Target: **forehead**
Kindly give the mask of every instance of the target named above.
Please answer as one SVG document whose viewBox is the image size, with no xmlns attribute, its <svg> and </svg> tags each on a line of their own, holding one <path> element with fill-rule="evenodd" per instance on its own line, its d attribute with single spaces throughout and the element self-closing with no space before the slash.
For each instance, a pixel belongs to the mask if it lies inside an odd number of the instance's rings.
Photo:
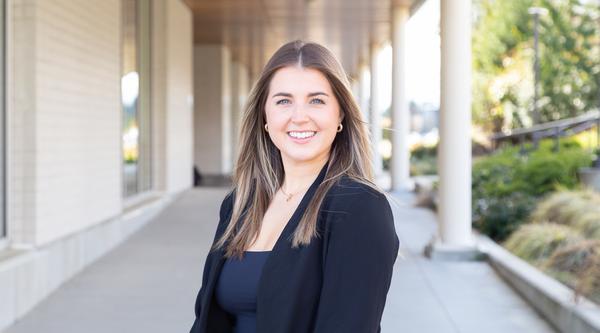
<svg viewBox="0 0 600 333">
<path fill-rule="evenodd" d="M 299 94 L 320 91 L 325 92 L 331 95 L 331 87 L 325 75 L 318 70 L 310 68 L 304 68 L 296 66 L 289 66 L 280 69 L 275 73 L 269 85 L 269 94 L 271 95 L 280 92 L 286 92 Z"/>
</svg>

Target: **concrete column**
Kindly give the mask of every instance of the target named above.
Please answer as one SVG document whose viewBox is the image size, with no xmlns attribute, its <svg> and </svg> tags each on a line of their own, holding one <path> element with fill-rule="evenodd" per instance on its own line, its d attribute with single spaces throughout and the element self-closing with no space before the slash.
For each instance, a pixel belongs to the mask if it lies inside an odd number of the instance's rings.
<svg viewBox="0 0 600 333">
<path fill-rule="evenodd" d="M 359 71 L 359 83 L 360 87 L 359 92 L 359 105 L 365 121 L 369 119 L 370 88 L 370 75 L 369 70 L 367 65 L 361 64 Z"/>
<path fill-rule="evenodd" d="M 471 125 L 471 2 L 467 0 L 458 1 L 441 1 L 441 92 L 438 157 L 439 181 L 439 197 L 440 201 L 438 209 L 439 227 L 437 238 L 426 247 L 425 253 L 433 258 L 454 259 L 464 260 L 478 258 L 472 237 L 471 214 L 471 143 L 470 139 Z"/>
<path fill-rule="evenodd" d="M 194 49 L 194 165 L 198 167 L 202 175 L 219 177 L 231 173 L 232 151 L 231 79 L 230 75 L 231 57 L 229 49 L 224 45 L 197 44 Z"/>
<path fill-rule="evenodd" d="M 372 44 L 370 48 L 371 83 L 370 81 L 371 89 L 370 109 L 369 116 L 371 138 L 373 153 L 373 170 L 376 177 L 381 175 L 383 171 L 382 157 L 379 151 L 379 146 L 382 136 L 382 132 L 380 123 L 381 113 L 381 89 L 379 85 L 378 57 L 379 49 L 378 45 Z"/>
<path fill-rule="evenodd" d="M 231 54 L 228 48 L 224 48 L 225 54 L 224 52 L 223 66 L 222 68 L 224 81 L 223 84 L 222 96 L 223 106 L 222 110 L 223 114 L 222 131 L 222 142 L 223 144 L 221 152 L 222 162 L 222 175 L 230 174 L 232 170 L 233 152 L 232 154 L 233 148 L 232 135 L 233 131 L 232 124 L 232 110 L 231 105 L 232 101 L 231 94 L 231 90 L 232 86 L 230 81 L 231 79 Z"/>
<path fill-rule="evenodd" d="M 352 93 L 358 103 L 359 100 L 360 88 L 360 84 L 359 79 L 360 81 L 359 75 L 352 75 L 351 84 Z"/>
<path fill-rule="evenodd" d="M 391 176 L 391 184 L 392 190 L 411 189 L 410 174 L 410 157 L 408 139 L 410 128 L 410 113 L 406 93 L 406 48 L 405 44 L 406 38 L 406 23 L 409 17 L 409 7 L 398 5 L 394 5 L 392 9 L 392 51 L 393 53 L 392 64 L 392 147 L 391 166 L 390 170 Z"/>
</svg>

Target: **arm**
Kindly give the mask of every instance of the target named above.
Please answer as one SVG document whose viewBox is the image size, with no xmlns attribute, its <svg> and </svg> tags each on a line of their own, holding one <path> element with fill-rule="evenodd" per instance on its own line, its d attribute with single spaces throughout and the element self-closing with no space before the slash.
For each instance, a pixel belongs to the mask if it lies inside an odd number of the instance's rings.
<svg viewBox="0 0 600 333">
<path fill-rule="evenodd" d="M 392 276 L 393 266 L 398 253 L 399 243 L 395 230 L 392 212 L 385 195 L 366 189 L 348 197 L 334 211 L 343 211 L 336 216 L 331 224 L 327 242 L 323 274 L 323 281 L 319 304 L 317 311 L 314 333 L 375 333 L 380 331 L 380 322 Z"/>
</svg>

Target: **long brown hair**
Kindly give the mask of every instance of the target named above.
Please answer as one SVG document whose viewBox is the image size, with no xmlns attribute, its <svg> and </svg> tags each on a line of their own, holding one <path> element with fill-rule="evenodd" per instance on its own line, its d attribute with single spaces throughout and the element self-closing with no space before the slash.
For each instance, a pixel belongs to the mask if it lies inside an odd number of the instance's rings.
<svg viewBox="0 0 600 333">
<path fill-rule="evenodd" d="M 225 257 L 242 257 L 243 253 L 260 232 L 262 220 L 272 199 L 284 180 L 284 170 L 280 153 L 263 127 L 266 122 L 265 107 L 270 82 L 275 72 L 287 66 L 299 66 L 318 70 L 326 77 L 339 104 L 342 117 L 343 130 L 336 135 L 331 147 L 325 178 L 317 188 L 293 235 L 292 247 L 309 244 L 313 237 L 318 237 L 316 223 L 320 207 L 327 192 L 344 175 L 383 193 L 373 181 L 372 154 L 367 123 L 363 120 L 361 111 L 351 92 L 349 79 L 340 63 L 328 49 L 319 44 L 297 40 L 281 46 L 267 63 L 251 91 L 244 109 L 239 140 L 240 146 L 233 176 L 234 203 L 229 224 L 220 239 L 214 244 L 213 249 L 221 248 L 226 244 Z"/>
</svg>

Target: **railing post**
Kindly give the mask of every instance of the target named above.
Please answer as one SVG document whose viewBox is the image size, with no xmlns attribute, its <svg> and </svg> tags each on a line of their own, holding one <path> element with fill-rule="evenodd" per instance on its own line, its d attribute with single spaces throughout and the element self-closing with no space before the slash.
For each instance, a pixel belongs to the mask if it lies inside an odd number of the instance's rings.
<svg viewBox="0 0 600 333">
<path fill-rule="evenodd" d="M 600 116 L 598 116 L 598 118 L 596 120 L 596 126 L 597 136 L 597 140 L 596 144 L 597 148 L 600 148 Z"/>
<path fill-rule="evenodd" d="M 555 127 L 554 132 L 554 143 L 555 143 L 553 151 L 556 152 L 560 151 L 559 150 L 560 138 L 560 127 Z"/>
<path fill-rule="evenodd" d="M 525 139 L 525 135 L 524 133 L 519 136 L 520 149 L 519 153 L 522 155 L 525 155 L 527 152 L 524 145 Z"/>
</svg>

